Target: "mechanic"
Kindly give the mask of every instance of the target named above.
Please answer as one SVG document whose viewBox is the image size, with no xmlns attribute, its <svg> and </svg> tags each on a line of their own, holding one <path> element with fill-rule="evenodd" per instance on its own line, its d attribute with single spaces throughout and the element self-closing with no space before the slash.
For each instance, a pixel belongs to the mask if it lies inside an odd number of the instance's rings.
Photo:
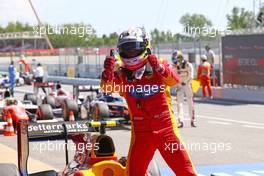
<svg viewBox="0 0 264 176">
<path fill-rule="evenodd" d="M 36 69 L 34 69 L 34 77 L 36 82 L 39 83 L 43 83 L 44 71 L 43 67 L 42 67 L 41 63 L 38 63 Z M 42 87 L 43 92 L 46 94 L 46 91 L 44 87 Z"/>
<path fill-rule="evenodd" d="M 11 62 L 8 68 L 9 78 L 9 87 L 11 96 L 14 97 L 14 89 L 16 85 L 16 68 L 14 66 L 14 61 L 11 61 Z"/>
<path fill-rule="evenodd" d="M 19 61 L 18 62 L 23 64 L 25 68 L 24 69 L 25 73 L 28 74 L 29 74 L 31 67 L 30 69 L 30 65 L 26 59 L 24 55 L 21 55 Z"/>
<path fill-rule="evenodd" d="M 195 122 L 195 115 L 194 111 L 193 94 L 192 85 L 193 73 L 193 67 L 191 63 L 186 60 L 183 56 L 182 52 L 178 51 L 174 51 L 172 55 L 172 60 L 173 66 L 177 74 L 178 73 L 179 74 L 181 82 L 177 86 L 176 96 L 177 102 L 178 122 L 179 123 L 178 128 L 182 128 L 184 126 L 183 123 L 184 112 L 183 107 L 184 99 L 184 95 L 186 96 L 189 110 L 189 114 L 191 122 L 191 127 L 196 127 Z"/>
<path fill-rule="evenodd" d="M 208 91 L 208 93 L 210 98 L 213 99 L 212 93 L 211 80 L 210 76 L 212 72 L 212 68 L 210 63 L 208 62 L 207 61 L 207 57 L 206 55 L 202 55 L 201 58 L 202 63 L 199 65 L 198 69 L 197 76 L 201 83 L 202 87 L 202 94 L 205 99 L 206 95 L 206 87 Z"/>
<path fill-rule="evenodd" d="M 67 92 L 67 91 L 63 89 L 61 83 L 58 83 L 56 84 L 57 96 L 69 96 L 69 92 Z"/>
<path fill-rule="evenodd" d="M 147 170 L 149 164 L 157 148 L 167 163 L 177 176 L 197 176 L 195 169 L 187 152 L 184 147 L 173 152 L 167 146 L 183 146 L 176 124 L 176 122 L 171 104 L 170 87 L 176 85 L 179 81 L 179 76 L 173 71 L 168 62 L 159 60 L 156 56 L 150 53 L 150 42 L 144 29 L 145 28 L 131 28 L 126 31 L 122 32 L 119 37 L 117 46 L 118 50 L 118 56 L 122 61 L 122 65 L 115 71 L 115 60 L 114 56 L 107 56 L 104 63 L 104 70 L 102 73 L 101 85 L 102 91 L 108 91 L 107 88 L 115 83 L 115 86 L 123 84 L 134 86 L 144 86 L 149 85 L 157 88 L 160 91 L 152 91 L 150 94 L 143 91 L 138 91 L 132 88 L 119 93 L 126 99 L 130 112 L 132 124 L 132 131 L 130 149 L 128 157 L 127 170 L 129 176 L 144 176 Z"/>
<path fill-rule="evenodd" d="M 215 86 L 217 84 L 216 81 L 216 76 L 214 71 L 215 55 L 213 51 L 208 44 L 207 46 L 206 44 L 205 49 L 206 53 L 205 54 L 207 58 L 207 62 L 208 62 L 210 63 L 212 68 L 211 71 L 212 69 L 211 74 L 211 85 Z"/>
</svg>

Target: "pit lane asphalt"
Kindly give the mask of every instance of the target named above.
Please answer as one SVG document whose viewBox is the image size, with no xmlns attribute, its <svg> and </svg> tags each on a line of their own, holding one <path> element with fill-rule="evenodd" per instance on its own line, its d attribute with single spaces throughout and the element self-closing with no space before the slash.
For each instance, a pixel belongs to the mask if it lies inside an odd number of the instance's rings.
<svg viewBox="0 0 264 176">
<path fill-rule="evenodd" d="M 194 164 L 198 166 L 222 164 L 256 163 L 264 163 L 264 157 L 263 147 L 264 143 L 264 105 L 239 103 L 240 102 L 231 102 L 212 100 L 203 101 L 197 98 L 196 97 L 195 105 L 198 128 L 191 128 L 189 122 L 187 113 L 184 122 L 185 127 L 180 130 L 182 138 L 190 151 L 190 155 Z M 48 144 L 47 142 L 38 142 L 30 144 L 30 156 L 35 159 L 51 165 L 59 170 L 63 169 L 65 162 L 65 157 L 64 152 L 61 148 L 62 141 L 53 141 L 50 145 L 57 149 L 51 150 L 52 148 L 40 152 L 40 146 L 48 148 Z M 130 138 L 130 127 L 126 126 L 125 128 L 118 128 L 106 131 L 115 141 L 116 150 L 119 156 L 126 156 L 128 151 Z M 16 150 L 16 137 L 4 137 L 0 134 L 0 143 Z M 32 87 L 26 86 L 17 88 L 16 98 L 22 99 L 23 94 L 20 92 L 27 91 L 33 91 Z M 158 152 L 155 153 L 155 158 L 160 167 L 167 166 Z M 69 153 L 71 158 L 74 152 L 73 148 Z M 9 157 L 4 153 L 0 153 L 1 157 Z M 173 107 L 176 110 L 175 98 L 174 97 Z M 72 90 L 70 86 L 65 86 L 65 89 Z M 34 163 L 29 163 L 29 167 L 34 167 Z M 188 112 L 186 106 L 185 107 L 185 112 Z M 14 163 L 16 162 L 16 158 L 14 158 Z"/>
</svg>

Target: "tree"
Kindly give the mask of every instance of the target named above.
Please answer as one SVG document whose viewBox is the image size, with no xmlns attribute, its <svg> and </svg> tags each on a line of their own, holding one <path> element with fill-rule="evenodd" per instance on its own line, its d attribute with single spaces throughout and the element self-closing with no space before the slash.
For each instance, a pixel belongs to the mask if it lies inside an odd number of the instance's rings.
<svg viewBox="0 0 264 176">
<path fill-rule="evenodd" d="M 51 42 L 55 48 L 62 47 L 83 47 L 87 46 L 89 42 L 95 35 L 95 31 L 90 25 L 86 25 L 82 23 L 76 23 L 72 24 L 68 23 L 70 24 L 59 25 L 61 26 L 55 26 L 58 27 L 53 29 L 47 24 L 46 26 L 46 30 L 51 41 Z M 51 30 L 48 29 L 50 28 Z"/>
<path fill-rule="evenodd" d="M 4 27 L 3 29 L 0 25 L 0 33 L 4 33 Z"/>
<path fill-rule="evenodd" d="M 180 20 L 180 23 L 183 25 L 185 34 L 189 35 L 187 36 L 200 37 L 205 36 L 211 31 L 208 31 L 212 25 L 212 22 L 203 15 L 201 14 L 194 14 L 190 15 L 188 12 L 187 14 L 183 15 Z"/>
<path fill-rule="evenodd" d="M 260 12 L 263 12 L 264 14 L 264 5 L 260 8 Z"/>
<path fill-rule="evenodd" d="M 244 29 L 250 27 L 254 21 L 254 16 L 253 12 L 245 10 L 244 8 L 234 7 L 232 10 L 231 14 L 229 14 L 226 16 L 228 21 L 228 25 L 229 29 L 233 30 L 240 29 Z"/>
<path fill-rule="evenodd" d="M 187 14 L 183 15 L 180 20 L 180 23 L 185 27 L 189 26 L 194 27 L 199 27 L 201 28 L 207 26 L 212 26 L 212 22 L 203 15 L 201 14 L 194 14 L 190 15 L 188 12 Z"/>
<path fill-rule="evenodd" d="M 7 26 L 4 28 L 3 29 L 2 33 L 3 32 L 19 32 L 30 31 L 34 30 L 32 29 L 34 28 L 27 23 L 24 24 L 17 21 L 15 22 L 9 22 Z"/>
<path fill-rule="evenodd" d="M 160 31 L 159 30 L 155 28 L 154 30 L 150 32 L 151 37 L 154 44 L 157 45 L 160 41 Z"/>
<path fill-rule="evenodd" d="M 109 40 L 108 43 L 105 44 L 111 46 L 116 45 L 118 38 L 119 35 L 115 32 L 111 33 L 110 32 L 108 39 Z"/>
</svg>

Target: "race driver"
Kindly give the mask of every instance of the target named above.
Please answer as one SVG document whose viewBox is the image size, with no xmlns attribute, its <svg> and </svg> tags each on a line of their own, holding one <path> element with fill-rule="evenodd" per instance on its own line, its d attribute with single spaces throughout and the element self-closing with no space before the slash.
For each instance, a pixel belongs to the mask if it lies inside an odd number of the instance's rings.
<svg viewBox="0 0 264 176">
<path fill-rule="evenodd" d="M 208 91 L 208 93 L 210 98 L 213 99 L 212 92 L 211 81 L 210 76 L 212 72 L 212 68 L 211 64 L 207 61 L 207 57 L 206 55 L 202 55 L 201 58 L 202 63 L 199 65 L 198 69 L 197 76 L 201 83 L 202 87 L 202 94 L 204 99 L 206 96 L 206 87 Z"/>
<path fill-rule="evenodd" d="M 188 105 L 189 113 L 190 118 L 192 127 L 196 127 L 195 122 L 195 115 L 194 111 L 193 94 L 192 85 L 193 73 L 193 68 L 192 64 L 185 59 L 180 51 L 174 51 L 172 55 L 172 60 L 173 66 L 176 72 L 180 77 L 180 84 L 177 84 L 177 88 L 176 95 L 177 102 L 178 122 L 178 128 L 182 128 L 184 126 L 183 121 L 184 113 L 183 106 L 184 100 L 184 96 L 186 96 L 187 101 Z"/>
<path fill-rule="evenodd" d="M 130 87 L 126 89 L 119 90 L 120 94 L 124 96 L 128 104 L 131 117 L 132 129 L 130 149 L 128 157 L 127 170 L 129 176 L 144 176 L 157 148 L 169 166 L 177 176 L 197 176 L 195 169 L 179 135 L 173 111 L 171 106 L 170 87 L 176 85 L 179 81 L 179 77 L 172 69 L 167 62 L 160 61 L 156 56 L 150 53 L 150 42 L 144 28 L 130 28 L 120 34 L 117 45 L 118 51 L 117 62 L 119 58 L 122 62 L 120 67 L 115 70 L 115 58 L 112 56 L 106 57 L 102 74 L 101 87 L 104 92 L 114 91 L 116 86 Z M 177 150 L 172 150 L 175 146 L 177 146 Z M 148 90 L 144 90 L 147 86 Z"/>
</svg>

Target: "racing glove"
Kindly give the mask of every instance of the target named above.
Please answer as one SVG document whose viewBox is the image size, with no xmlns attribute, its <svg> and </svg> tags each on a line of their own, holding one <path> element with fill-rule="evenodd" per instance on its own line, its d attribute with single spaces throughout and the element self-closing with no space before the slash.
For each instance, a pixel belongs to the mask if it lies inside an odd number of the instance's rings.
<svg viewBox="0 0 264 176">
<path fill-rule="evenodd" d="M 114 68 L 115 58 L 111 56 L 110 56 L 106 57 L 106 58 L 104 62 L 104 71 L 102 73 L 102 77 L 103 81 L 108 82 L 112 81 L 114 77 Z"/>
<path fill-rule="evenodd" d="M 167 77 L 168 76 L 168 72 L 165 68 L 164 65 L 159 62 L 158 58 L 154 55 L 149 55 L 148 59 L 149 63 L 154 71 L 155 71 L 160 75 L 163 77 Z"/>
</svg>

